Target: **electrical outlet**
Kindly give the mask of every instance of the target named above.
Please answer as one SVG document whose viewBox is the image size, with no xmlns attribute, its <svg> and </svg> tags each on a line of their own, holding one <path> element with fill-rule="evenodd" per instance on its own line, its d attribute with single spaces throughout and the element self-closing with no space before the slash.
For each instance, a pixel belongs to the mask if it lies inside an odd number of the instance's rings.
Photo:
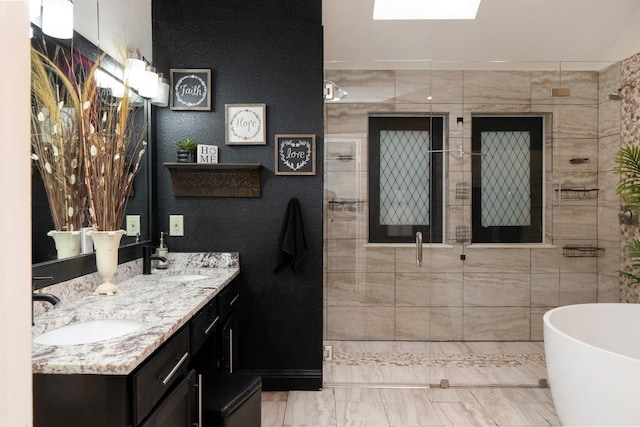
<svg viewBox="0 0 640 427">
<path fill-rule="evenodd" d="M 139 234 L 140 232 L 140 215 L 127 215 L 126 218 L 126 232 L 128 236 L 135 236 Z"/>
<path fill-rule="evenodd" d="M 183 215 L 169 215 L 169 224 L 170 228 L 169 233 L 170 236 L 184 236 L 184 230 Z"/>
</svg>

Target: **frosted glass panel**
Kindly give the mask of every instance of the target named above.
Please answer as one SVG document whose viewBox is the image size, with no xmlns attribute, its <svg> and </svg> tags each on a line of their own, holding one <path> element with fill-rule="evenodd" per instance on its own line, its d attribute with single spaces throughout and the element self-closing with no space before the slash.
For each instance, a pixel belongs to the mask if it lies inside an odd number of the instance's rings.
<svg viewBox="0 0 640 427">
<path fill-rule="evenodd" d="M 496 226 L 531 226 L 530 150 L 530 133 L 525 131 L 514 131 L 498 132 L 488 131 L 481 134 L 481 187 L 482 200 L 481 222 L 483 227 Z"/>
<path fill-rule="evenodd" d="M 429 225 L 429 202 L 430 174 L 428 161 L 430 148 L 429 132 L 423 131 L 381 130 L 380 135 L 380 225 L 396 226 L 420 224 Z"/>
</svg>

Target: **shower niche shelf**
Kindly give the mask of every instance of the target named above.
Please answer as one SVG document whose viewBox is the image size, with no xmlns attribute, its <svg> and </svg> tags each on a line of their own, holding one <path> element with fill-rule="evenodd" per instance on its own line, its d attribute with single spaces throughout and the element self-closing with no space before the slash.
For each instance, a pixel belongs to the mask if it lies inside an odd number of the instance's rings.
<svg viewBox="0 0 640 427">
<path fill-rule="evenodd" d="M 597 199 L 599 188 L 588 189 L 580 188 L 582 189 L 570 188 L 564 188 L 560 189 L 556 189 L 555 191 L 558 199 Z"/>
<path fill-rule="evenodd" d="M 570 245 L 566 246 L 563 246 L 563 255 L 566 257 L 598 257 L 603 256 L 604 252 L 604 248 L 597 247 L 590 245 Z"/>
<path fill-rule="evenodd" d="M 229 163 L 219 164 L 197 163 L 164 163 L 164 166 L 171 172 L 174 196 L 203 197 L 261 197 L 261 183 L 260 176 L 261 164 L 245 164 Z"/>
</svg>

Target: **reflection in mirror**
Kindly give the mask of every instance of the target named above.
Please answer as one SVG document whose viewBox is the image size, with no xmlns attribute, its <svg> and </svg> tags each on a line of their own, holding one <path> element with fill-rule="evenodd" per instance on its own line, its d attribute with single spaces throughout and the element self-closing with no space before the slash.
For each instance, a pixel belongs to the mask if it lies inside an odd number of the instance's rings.
<svg viewBox="0 0 640 427">
<path fill-rule="evenodd" d="M 95 261 L 92 254 L 78 256 L 79 260 L 56 261 L 58 257 L 54 240 L 46 234 L 55 229 L 42 177 L 34 160 L 32 167 L 32 261 L 34 265 L 34 276 L 43 275 L 51 275 L 51 269 L 55 270 L 67 261 L 69 265 L 82 266 L 80 270 L 72 268 L 71 276 L 65 278 L 58 274 L 50 284 L 95 271 Z M 138 221 L 133 221 L 134 232 L 122 239 L 121 246 L 134 246 L 126 252 L 125 260 L 121 255 L 121 262 L 127 261 L 126 256 L 134 258 L 139 256 L 137 247 L 150 240 L 152 224 L 150 220 L 151 184 L 151 150 L 149 145 L 147 152 L 139 165 L 140 169 L 136 177 L 128 200 L 126 214 L 134 217 Z M 39 51 L 51 56 L 56 53 L 65 57 L 75 59 L 74 63 L 93 64 L 100 58 L 100 69 L 112 77 L 117 75 L 116 70 L 121 66 L 109 56 L 102 57 L 103 52 L 97 47 L 76 32 L 71 41 L 54 39 L 43 34 L 38 27 L 33 26 L 32 46 Z M 132 113 L 135 125 L 141 129 L 147 128 L 145 140 L 150 141 L 148 125 L 150 115 L 149 101 L 137 96 Z M 102 98 L 106 102 L 113 97 L 109 95 Z M 123 230 L 127 228 L 126 218 L 122 225 Z M 46 274 L 39 274 L 43 269 L 50 272 Z"/>
</svg>

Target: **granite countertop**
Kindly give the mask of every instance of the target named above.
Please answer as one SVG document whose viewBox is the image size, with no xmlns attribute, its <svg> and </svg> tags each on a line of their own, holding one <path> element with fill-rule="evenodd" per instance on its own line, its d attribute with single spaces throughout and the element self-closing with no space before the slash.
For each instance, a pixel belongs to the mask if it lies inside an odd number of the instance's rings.
<svg viewBox="0 0 640 427">
<path fill-rule="evenodd" d="M 32 343 L 32 373 L 128 375 L 143 361 L 184 325 L 203 307 L 240 273 L 239 266 L 208 268 L 200 268 L 186 265 L 163 271 L 155 269 L 151 275 L 139 275 L 117 284 L 121 291 L 112 296 L 90 296 L 68 303 L 62 302 L 53 309 L 35 318 L 35 324 L 32 329 L 34 337 L 67 324 L 91 320 L 112 319 L 138 320 L 144 323 L 143 327 L 127 335 L 93 343 L 73 345 L 48 345 Z M 180 281 L 169 280 L 165 278 L 177 275 L 205 275 L 207 279 Z"/>
</svg>

